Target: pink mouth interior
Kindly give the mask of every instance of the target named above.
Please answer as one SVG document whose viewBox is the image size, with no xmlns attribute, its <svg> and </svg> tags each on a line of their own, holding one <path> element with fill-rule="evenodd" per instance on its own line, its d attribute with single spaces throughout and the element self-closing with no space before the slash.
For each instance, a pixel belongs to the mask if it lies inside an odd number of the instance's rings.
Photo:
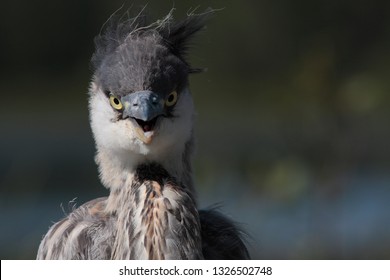
<svg viewBox="0 0 390 280">
<path fill-rule="evenodd" d="M 144 132 L 148 132 L 153 130 L 156 123 L 157 117 L 149 121 L 144 121 L 139 119 L 135 119 L 139 126 L 142 128 Z"/>
</svg>

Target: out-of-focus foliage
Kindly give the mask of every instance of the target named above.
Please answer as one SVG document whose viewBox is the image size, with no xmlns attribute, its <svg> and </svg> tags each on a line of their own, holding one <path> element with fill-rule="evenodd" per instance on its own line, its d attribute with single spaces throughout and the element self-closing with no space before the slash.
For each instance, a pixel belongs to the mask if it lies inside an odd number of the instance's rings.
<svg viewBox="0 0 390 280">
<path fill-rule="evenodd" d="M 190 60 L 195 67 L 206 67 L 209 71 L 191 77 L 191 86 L 198 112 L 196 129 L 198 145 L 195 161 L 196 182 L 202 207 L 222 201 L 223 209 L 244 226 L 251 236 L 249 243 L 254 258 L 373 258 L 390 258 L 390 94 L 390 2 L 361 0 L 347 1 L 319 0 L 204 1 L 175 1 L 175 17 L 180 18 L 199 5 L 199 12 L 210 6 L 218 10 L 205 31 L 196 38 Z M 3 226 L 0 235 L 0 258 L 34 258 L 40 239 L 52 222 L 64 215 L 59 204 L 68 212 L 68 202 L 77 196 L 78 205 L 88 199 L 108 194 L 99 182 L 96 167 L 93 161 L 94 145 L 89 127 L 86 94 L 90 78 L 89 61 L 93 51 L 93 38 L 110 15 L 122 5 L 124 1 L 7 1 L 2 4 L 0 23 L 0 93 L 0 221 Z M 147 9 L 153 18 L 168 14 L 173 2 L 149 1 Z M 142 6 L 142 1 L 128 2 L 124 8 Z"/>
</svg>

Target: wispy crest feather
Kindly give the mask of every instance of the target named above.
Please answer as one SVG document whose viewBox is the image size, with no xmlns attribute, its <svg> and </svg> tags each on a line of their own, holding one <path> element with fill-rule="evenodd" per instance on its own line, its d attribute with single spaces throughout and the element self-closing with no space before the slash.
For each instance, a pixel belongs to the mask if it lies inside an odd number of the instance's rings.
<svg viewBox="0 0 390 280">
<path fill-rule="evenodd" d="M 168 14 L 159 20 L 153 21 L 149 21 L 143 7 L 134 17 L 130 17 L 128 12 L 119 15 L 119 11 L 115 12 L 104 25 L 99 35 L 95 37 L 95 49 L 91 62 L 94 71 L 97 69 L 108 54 L 115 52 L 118 47 L 129 40 L 148 35 L 159 36 L 161 39 L 161 44 L 169 48 L 172 53 L 177 56 L 188 65 L 186 58 L 190 40 L 196 33 L 204 28 L 207 21 L 214 12 L 210 7 L 202 13 L 196 14 L 194 10 L 188 13 L 186 18 L 175 23 L 173 16 L 174 8 L 170 10 Z M 190 72 L 198 72 L 200 69 L 190 69 Z"/>
</svg>

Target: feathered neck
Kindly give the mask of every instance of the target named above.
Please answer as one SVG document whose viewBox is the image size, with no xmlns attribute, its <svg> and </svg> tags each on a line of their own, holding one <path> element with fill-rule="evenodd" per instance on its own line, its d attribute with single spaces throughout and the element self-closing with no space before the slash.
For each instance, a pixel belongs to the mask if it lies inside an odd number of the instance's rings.
<svg viewBox="0 0 390 280">
<path fill-rule="evenodd" d="M 108 209 L 114 211 L 114 205 L 118 205 L 117 202 L 110 203 L 110 200 L 116 200 L 118 194 L 127 189 L 129 192 L 132 187 L 137 170 L 140 166 L 159 164 L 168 174 L 176 180 L 180 186 L 188 191 L 195 200 L 196 196 L 193 184 L 191 159 L 193 147 L 193 141 L 192 137 L 184 146 L 184 150 L 180 152 L 168 152 L 163 156 L 158 159 L 152 156 L 125 153 L 117 151 L 107 150 L 103 148 L 99 148 L 95 159 L 99 167 L 100 178 L 104 186 L 110 190 L 110 194 L 108 202 Z"/>
<path fill-rule="evenodd" d="M 182 186 L 160 165 L 156 163 L 140 164 L 132 175 L 131 187 L 126 186 L 111 192 L 107 202 L 107 208 L 116 218 L 117 229 L 113 246 L 112 259 L 199 259 L 203 258 L 201 249 L 200 224 L 195 202 L 191 194 Z M 186 244 L 183 249 L 177 250 L 179 244 Z"/>
</svg>

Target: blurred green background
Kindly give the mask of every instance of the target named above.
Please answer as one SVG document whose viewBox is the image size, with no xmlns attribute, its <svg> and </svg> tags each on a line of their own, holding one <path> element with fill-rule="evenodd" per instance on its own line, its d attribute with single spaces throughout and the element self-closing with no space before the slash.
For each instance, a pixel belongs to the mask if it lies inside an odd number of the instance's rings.
<svg viewBox="0 0 390 280">
<path fill-rule="evenodd" d="M 176 18 L 180 19 L 192 8 L 222 8 L 209 23 L 207 30 L 195 38 L 190 60 L 194 67 L 206 67 L 209 71 L 191 77 L 191 86 L 197 109 L 197 151 L 194 164 L 200 203 L 204 208 L 215 203 L 221 203 L 221 210 L 240 223 L 251 236 L 248 240 L 252 257 L 258 259 L 390 259 L 390 253 L 390 36 L 390 1 L 289 0 L 227 1 L 149 1 L 147 10 L 153 18 L 163 17 L 174 5 Z M 99 181 L 94 158 L 94 144 L 88 122 L 87 91 L 91 75 L 89 60 L 93 52 L 93 38 L 106 20 L 125 1 L 59 1 L 18 1 L 2 0 L 0 16 L 0 259 L 34 259 L 40 241 L 50 225 L 62 217 L 69 208 L 68 203 L 76 197 L 78 205 L 90 199 L 108 194 Z M 125 7 L 143 5 L 143 1 L 127 1 Z"/>
</svg>

